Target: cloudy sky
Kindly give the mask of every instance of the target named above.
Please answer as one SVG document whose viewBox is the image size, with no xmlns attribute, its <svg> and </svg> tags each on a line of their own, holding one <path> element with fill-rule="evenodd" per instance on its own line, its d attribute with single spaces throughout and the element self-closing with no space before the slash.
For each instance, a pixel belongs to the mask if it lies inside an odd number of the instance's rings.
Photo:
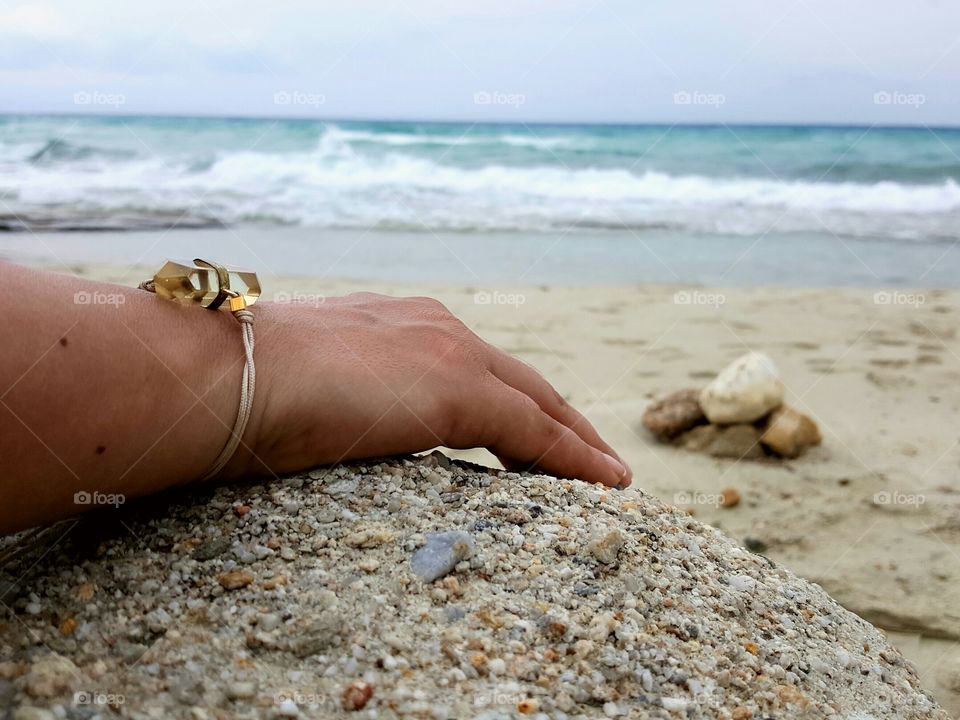
<svg viewBox="0 0 960 720">
<path fill-rule="evenodd" d="M 960 4 L 952 0 L 853 0 L 842 3 L 831 0 L 670 0 L 642 3 L 637 0 L 365 0 L 264 2 L 260 0 L 113 0 L 0 0 L 0 112 L 100 112 L 502 121 L 922 123 L 960 126 Z"/>
</svg>

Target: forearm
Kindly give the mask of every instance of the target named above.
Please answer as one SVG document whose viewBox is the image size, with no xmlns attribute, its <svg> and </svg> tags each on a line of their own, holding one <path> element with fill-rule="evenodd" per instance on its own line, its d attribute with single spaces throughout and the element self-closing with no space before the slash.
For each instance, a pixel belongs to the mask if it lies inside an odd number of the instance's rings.
<svg viewBox="0 0 960 720">
<path fill-rule="evenodd" d="M 0 533 L 37 525 L 87 509 L 73 500 L 77 491 L 134 497 L 201 478 L 217 458 L 231 432 L 238 407 L 244 354 L 239 324 L 227 314 L 167 302 L 145 292 L 0 264 L 0 305 L 4 313 L 0 346 Z M 345 460 L 419 451 L 438 446 L 490 448 L 508 467 L 539 470 L 622 488 L 631 482 L 630 471 L 589 424 L 535 370 L 486 344 L 434 299 L 357 295 L 326 300 L 320 307 L 257 303 L 257 381 L 252 415 L 239 448 L 218 478 L 289 471 Z"/>
<path fill-rule="evenodd" d="M 74 502 L 77 491 L 135 497 L 201 477 L 227 440 L 238 402 L 243 353 L 238 327 L 228 315 L 162 301 L 143 291 L 0 264 L 0 305 L 4 314 L 0 358 L 0 497 L 0 534 L 21 529 L 88 509 Z"/>
</svg>

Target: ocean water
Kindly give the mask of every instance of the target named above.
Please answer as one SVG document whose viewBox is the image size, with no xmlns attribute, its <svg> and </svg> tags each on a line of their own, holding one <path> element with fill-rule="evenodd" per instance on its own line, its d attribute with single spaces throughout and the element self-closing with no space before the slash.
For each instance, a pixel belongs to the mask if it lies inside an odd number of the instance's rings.
<svg viewBox="0 0 960 720">
<path fill-rule="evenodd" d="M 832 242 L 855 265 L 857 242 L 875 252 L 923 256 L 915 275 L 960 240 L 960 130 L 919 128 L 704 126 L 603 126 L 459 124 L 196 118 L 0 116 L 0 229 L 46 231 L 225 226 L 289 227 L 336 231 L 475 235 L 475 243 L 507 233 L 522 237 L 583 237 L 602 246 L 606 232 L 622 253 L 623 241 L 696 256 L 698 247 L 709 255 L 717 246 L 734 248 L 772 238 L 802 263 L 805 249 Z"/>
</svg>

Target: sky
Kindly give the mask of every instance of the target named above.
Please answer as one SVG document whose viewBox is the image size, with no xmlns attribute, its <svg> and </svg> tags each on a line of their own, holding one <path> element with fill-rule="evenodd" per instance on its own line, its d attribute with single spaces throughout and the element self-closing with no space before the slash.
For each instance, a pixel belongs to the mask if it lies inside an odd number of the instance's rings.
<svg viewBox="0 0 960 720">
<path fill-rule="evenodd" d="M 952 0 L 795 0 L 672 0 L 651 3 L 640 0 L 368 0 L 256 2 L 248 0 L 113 0 L 0 0 L 0 112 L 110 113 L 484 121 L 645 123 L 712 122 L 960 125 L 960 4 Z"/>
</svg>

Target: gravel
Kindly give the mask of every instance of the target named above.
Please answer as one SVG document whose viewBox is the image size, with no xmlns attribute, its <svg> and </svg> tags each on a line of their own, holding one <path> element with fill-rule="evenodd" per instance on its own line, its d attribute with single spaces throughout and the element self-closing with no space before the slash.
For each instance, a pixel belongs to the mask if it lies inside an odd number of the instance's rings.
<svg viewBox="0 0 960 720">
<path fill-rule="evenodd" d="M 0 685 L 14 718 L 373 718 L 721 718 L 732 720 L 755 718 L 947 718 L 920 686 L 914 669 L 873 626 L 837 605 L 819 587 L 740 547 L 718 531 L 639 491 L 610 492 L 575 481 L 489 470 L 432 456 L 321 469 L 269 484 L 237 485 L 126 506 L 83 521 L 51 549 L 49 541 L 21 555 L 4 572 L 0 585 L 18 588 L 0 613 Z"/>
</svg>

